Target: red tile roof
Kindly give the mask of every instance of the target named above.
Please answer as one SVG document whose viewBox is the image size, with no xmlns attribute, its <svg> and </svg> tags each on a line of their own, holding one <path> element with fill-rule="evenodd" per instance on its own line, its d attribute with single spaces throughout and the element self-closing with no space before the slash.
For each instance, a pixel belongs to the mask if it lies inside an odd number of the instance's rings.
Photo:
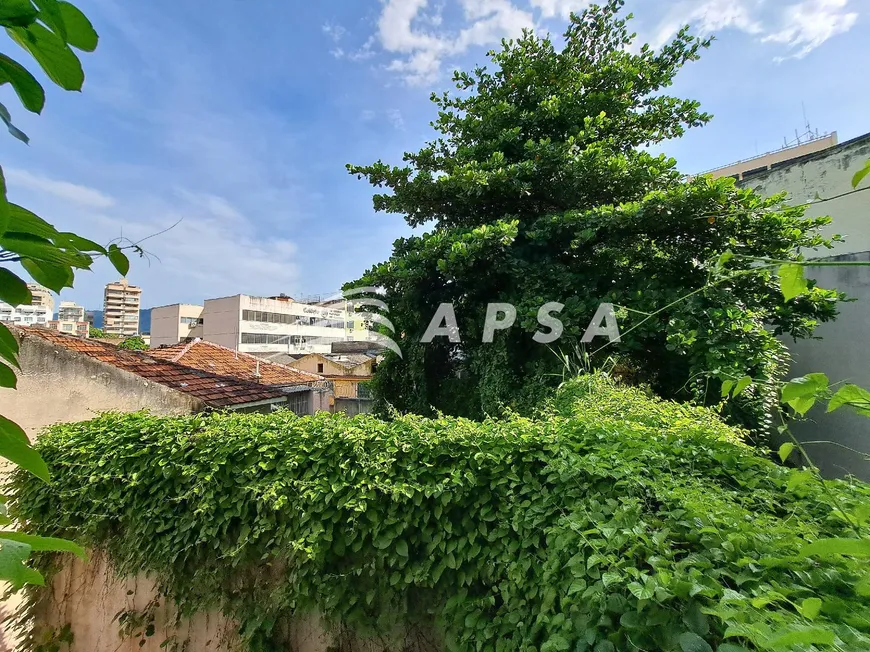
<svg viewBox="0 0 870 652">
<path fill-rule="evenodd" d="M 224 375 L 203 371 L 169 361 L 160 360 L 143 352 L 126 351 L 94 339 L 83 339 L 51 330 L 35 328 L 15 328 L 24 337 L 37 337 L 64 348 L 90 357 L 146 379 L 200 399 L 208 406 L 217 408 L 230 407 L 282 398 L 287 395 L 278 389 Z"/>
<path fill-rule="evenodd" d="M 291 385 L 310 385 L 325 379 L 321 376 L 266 360 L 212 343 L 203 341 L 198 338 L 190 342 L 148 350 L 147 354 L 153 357 L 224 376 L 229 376 L 243 380 L 258 382 L 262 385 L 286 386 Z"/>
</svg>

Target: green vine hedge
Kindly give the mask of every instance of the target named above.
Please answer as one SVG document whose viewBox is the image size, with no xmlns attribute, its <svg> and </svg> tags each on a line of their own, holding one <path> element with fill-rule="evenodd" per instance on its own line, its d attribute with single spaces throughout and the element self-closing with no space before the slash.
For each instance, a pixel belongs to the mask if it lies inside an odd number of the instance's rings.
<svg viewBox="0 0 870 652">
<path fill-rule="evenodd" d="M 590 376 L 568 383 L 542 417 L 483 421 L 405 416 L 388 422 L 369 417 L 232 414 L 159 418 L 144 414 L 106 415 L 86 423 L 55 426 L 36 445 L 54 472 L 50 486 L 19 472 L 14 478 L 15 512 L 35 533 L 71 538 L 108 554 L 121 574 L 150 572 L 183 615 L 216 608 L 236 618 L 248 650 L 282 650 L 281 624 L 310 609 L 363 633 L 389 630 L 395 623 L 436 622 L 451 650 L 583 651 L 650 650 L 693 652 L 768 649 L 870 650 L 870 574 L 865 559 L 843 555 L 801 556 L 801 547 L 822 537 L 853 538 L 857 549 L 866 536 L 870 487 L 857 482 L 834 482 L 828 495 L 803 472 L 782 468 L 740 443 L 741 435 L 709 410 L 652 399 L 641 390 L 617 386 L 605 378 Z M 839 516 L 838 508 L 860 516 L 863 532 L 857 535 Z"/>
</svg>

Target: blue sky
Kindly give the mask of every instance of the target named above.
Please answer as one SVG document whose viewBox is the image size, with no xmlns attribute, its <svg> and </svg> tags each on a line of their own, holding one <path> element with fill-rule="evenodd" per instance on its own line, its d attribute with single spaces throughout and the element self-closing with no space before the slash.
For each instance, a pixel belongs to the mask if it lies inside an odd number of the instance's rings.
<svg viewBox="0 0 870 652">
<path fill-rule="evenodd" d="M 138 240 L 184 218 L 175 229 L 146 243 L 158 260 L 133 260 L 129 281 L 142 286 L 145 307 L 244 293 L 300 295 L 331 292 L 389 255 L 393 239 L 410 233 L 400 216 L 373 213 L 370 186 L 345 173 L 345 163 L 400 162 L 402 152 L 415 150 L 426 140 L 434 113 L 429 93 L 448 88 L 450 70 L 484 61 L 487 48 L 527 27 L 561 33 L 567 12 L 585 7 L 581 0 L 335 0 L 301 3 L 278 0 L 79 0 L 102 37 L 97 52 L 82 57 L 87 77 L 83 93 L 66 93 L 50 86 L 43 116 L 31 116 L 18 107 L 8 85 L 0 88 L 0 98 L 32 140 L 29 147 L 5 137 L 2 159 L 11 198 L 63 228 L 104 242 L 121 235 Z M 716 119 L 708 126 L 662 147 L 687 173 L 700 171 L 776 148 L 804 125 L 804 110 L 814 129 L 838 131 L 841 141 L 869 131 L 870 86 L 867 82 L 870 0 L 628 0 L 641 39 L 660 45 L 685 22 L 718 39 L 700 61 L 685 68 L 673 90 L 680 95 L 697 98 Z M 101 260 L 62 297 L 99 309 L 103 285 L 117 274 Z"/>
</svg>

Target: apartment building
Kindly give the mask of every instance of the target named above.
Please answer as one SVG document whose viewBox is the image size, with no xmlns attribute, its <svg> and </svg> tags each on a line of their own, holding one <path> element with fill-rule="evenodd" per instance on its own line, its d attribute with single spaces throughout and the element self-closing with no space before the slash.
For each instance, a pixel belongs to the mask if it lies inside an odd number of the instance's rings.
<svg viewBox="0 0 870 652">
<path fill-rule="evenodd" d="M 52 309 L 53 301 L 52 306 L 44 305 L 27 305 L 13 306 L 4 302 L 0 302 L 0 322 L 22 326 L 41 326 L 46 327 L 53 317 Z"/>
<path fill-rule="evenodd" d="M 201 338 L 203 334 L 203 306 L 187 304 L 174 304 L 151 308 L 151 348 L 158 348 L 162 346 L 170 346 L 184 342 L 189 342 L 196 338 Z"/>
<path fill-rule="evenodd" d="M 87 321 L 81 320 L 69 320 L 60 319 L 47 321 L 47 328 L 71 335 L 85 338 L 89 337 L 89 325 Z"/>
<path fill-rule="evenodd" d="M 86 315 L 86 309 L 74 302 L 66 301 L 61 301 L 58 307 L 57 316 L 57 321 L 87 322 Z"/>
<path fill-rule="evenodd" d="M 32 298 L 30 306 L 47 308 L 50 320 L 53 316 L 55 302 L 50 290 L 38 284 L 30 283 L 26 285 L 31 292 Z"/>
<path fill-rule="evenodd" d="M 104 319 L 103 330 L 105 334 L 110 335 L 133 336 L 139 334 L 139 314 L 141 298 L 141 288 L 129 284 L 127 280 L 123 278 L 118 281 L 105 285 L 104 300 Z"/>
</svg>

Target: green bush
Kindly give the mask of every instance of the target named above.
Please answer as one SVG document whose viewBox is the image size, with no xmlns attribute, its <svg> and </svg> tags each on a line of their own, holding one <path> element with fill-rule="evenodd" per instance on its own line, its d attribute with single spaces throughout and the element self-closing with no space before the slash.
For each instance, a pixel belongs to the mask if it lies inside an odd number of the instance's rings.
<svg viewBox="0 0 870 652">
<path fill-rule="evenodd" d="M 281 624 L 293 614 L 314 609 L 361 632 L 388 630 L 392 624 L 436 621 L 452 650 L 592 651 L 641 650 L 734 652 L 743 649 L 870 649 L 870 573 L 865 563 L 849 556 L 801 557 L 800 548 L 823 537 L 849 538 L 856 549 L 864 545 L 837 510 L 859 515 L 866 536 L 870 487 L 857 482 L 834 481 L 828 495 L 802 472 L 782 468 L 740 443 L 741 435 L 708 410 L 648 398 L 642 390 L 616 386 L 606 379 L 592 376 L 568 383 L 545 414 L 536 420 L 514 416 L 480 423 L 454 418 L 401 417 L 387 423 L 370 416 L 224 414 L 162 418 L 142 414 L 106 415 L 86 423 L 55 426 L 39 438 L 38 447 L 53 470 L 54 482 L 46 486 L 19 472 L 15 477 L 16 513 L 35 533 L 70 537 L 108 554 L 121 573 L 150 572 L 184 615 L 215 608 L 236 617 L 249 650 L 279 649 Z"/>
</svg>

